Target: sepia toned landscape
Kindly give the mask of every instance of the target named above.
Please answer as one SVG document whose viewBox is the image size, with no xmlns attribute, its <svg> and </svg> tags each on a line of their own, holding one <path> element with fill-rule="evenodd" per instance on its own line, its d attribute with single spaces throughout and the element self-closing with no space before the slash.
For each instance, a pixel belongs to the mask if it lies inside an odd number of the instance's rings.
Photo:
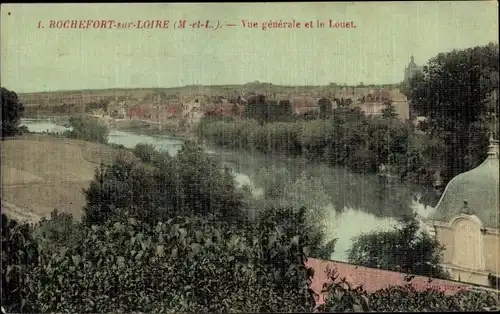
<svg viewBox="0 0 500 314">
<path fill-rule="evenodd" d="M 0 145 L 2 226 L 2 313 L 106 312 L 203 313 L 317 312 L 322 313 L 355 312 L 499 311 L 500 307 L 499 55 L 497 2 L 469 2 L 198 4 L 2 4 L 1 74 L 2 138 Z M 292 19 L 283 19 L 285 5 Z"/>
</svg>

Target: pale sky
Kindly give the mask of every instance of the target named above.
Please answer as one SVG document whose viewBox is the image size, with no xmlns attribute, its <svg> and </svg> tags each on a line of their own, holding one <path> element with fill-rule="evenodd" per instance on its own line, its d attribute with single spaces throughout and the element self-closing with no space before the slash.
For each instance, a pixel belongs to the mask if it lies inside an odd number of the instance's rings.
<svg viewBox="0 0 500 314">
<path fill-rule="evenodd" d="M 6 4 L 1 6 L 1 85 L 18 93 L 40 91 L 146 87 L 172 87 L 188 85 L 208 85 L 241 84 L 257 80 L 278 85 L 324 85 L 334 82 L 340 84 L 380 84 L 400 82 L 403 78 L 403 70 L 413 53 L 417 64 L 422 64 L 439 53 L 498 41 L 498 1 L 472 2 L 451 2 L 284 3 L 136 4 Z M 49 20 L 115 20 L 119 22 L 133 22 L 151 20 L 171 20 L 170 29 L 49 29 Z M 194 29 L 172 29 L 173 22 L 185 18 L 189 23 L 196 20 L 210 20 L 214 23 L 237 25 L 216 30 Z M 260 29 L 260 22 L 278 20 L 302 22 L 300 29 Z M 329 19 L 336 21 L 353 21 L 357 28 L 345 29 L 328 28 Z M 242 19 L 259 22 L 258 29 L 244 29 L 241 24 Z M 325 28 L 305 28 L 304 23 L 311 20 L 315 26 L 317 20 L 326 22 Z M 37 28 L 39 20 L 44 28 Z"/>
</svg>

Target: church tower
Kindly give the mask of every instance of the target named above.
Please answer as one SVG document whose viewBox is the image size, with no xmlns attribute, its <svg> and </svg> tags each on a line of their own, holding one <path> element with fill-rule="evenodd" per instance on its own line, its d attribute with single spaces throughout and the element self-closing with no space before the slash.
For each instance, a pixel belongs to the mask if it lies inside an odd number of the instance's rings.
<svg viewBox="0 0 500 314">
<path fill-rule="evenodd" d="M 418 73 L 420 73 L 423 71 L 422 67 L 419 67 L 415 62 L 414 55 L 412 55 L 409 63 L 405 69 L 404 74 L 404 81 L 407 82 L 415 75 Z"/>
</svg>

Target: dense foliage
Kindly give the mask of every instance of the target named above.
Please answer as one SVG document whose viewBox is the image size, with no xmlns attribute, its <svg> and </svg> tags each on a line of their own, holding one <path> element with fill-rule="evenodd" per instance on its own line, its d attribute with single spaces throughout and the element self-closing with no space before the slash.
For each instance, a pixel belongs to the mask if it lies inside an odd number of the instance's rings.
<svg viewBox="0 0 500 314">
<path fill-rule="evenodd" d="M 488 45 L 453 51 L 448 53 L 440 53 L 429 61 L 428 65 L 424 67 L 424 73 L 411 80 L 408 92 L 413 109 L 420 115 L 427 116 L 430 135 L 434 138 L 438 138 L 446 143 L 446 153 L 442 158 L 443 174 L 446 181 L 458 174 L 466 171 L 476 166 L 484 160 L 490 135 L 498 136 L 498 125 L 499 103 L 498 97 L 499 57 L 499 45 L 493 43 Z M 487 128 L 493 124 L 495 128 Z"/>
<path fill-rule="evenodd" d="M 317 312 L 365 312 L 369 311 L 374 312 L 445 312 L 480 311 L 487 312 L 500 310 L 500 292 L 465 290 L 459 291 L 454 294 L 447 294 L 441 290 L 429 288 L 424 290 L 417 290 L 410 282 L 402 286 L 393 286 L 370 293 L 366 292 L 362 286 L 353 286 L 344 278 L 340 277 L 337 271 L 334 269 L 329 271 L 330 281 L 324 285 L 322 290 L 325 295 L 325 302 L 317 307 Z"/>
<path fill-rule="evenodd" d="M 12 311 L 19 312 L 26 302 L 25 296 L 30 294 L 32 289 L 36 289 L 36 283 L 32 281 L 27 273 L 28 269 L 38 261 L 38 253 L 37 246 L 32 237 L 32 228 L 25 224 L 21 224 L 13 220 L 8 219 L 2 212 L 1 217 L 1 225 L 2 229 L 1 248 L 2 252 L 1 257 L 2 284 L 1 297 L 2 305 Z"/>
<path fill-rule="evenodd" d="M 349 108 L 334 109 L 332 116 L 325 119 L 303 120 L 288 122 L 272 122 L 261 125 L 256 121 L 249 119 L 232 121 L 228 119 L 220 120 L 211 119 L 201 122 L 199 128 L 199 134 L 204 138 L 220 146 L 236 149 L 242 149 L 270 154 L 280 153 L 306 157 L 309 161 L 322 162 L 332 166 L 345 166 L 356 172 L 377 172 L 382 164 L 389 167 L 395 176 L 415 182 L 432 183 L 435 170 L 434 164 L 440 153 L 436 148 L 443 145 L 441 141 L 429 138 L 426 134 L 415 133 L 412 124 L 394 118 L 393 111 L 389 105 L 385 117 L 367 117 L 358 110 Z"/>
<path fill-rule="evenodd" d="M 220 167 L 219 163 L 193 143 L 187 143 L 175 157 L 151 149 L 146 145 L 140 145 L 134 150 L 143 162 L 121 156 L 108 168 L 101 167 L 87 192 L 88 204 L 83 222 L 74 222 L 68 214 L 54 212 L 49 220 L 43 219 L 32 232 L 27 229 L 25 238 L 13 238 L 14 227 L 2 226 L 2 245 L 8 253 L 5 257 L 3 275 L 18 275 L 17 286 L 1 290 L 15 292 L 16 287 L 23 288 L 6 304 L 8 310 L 39 312 L 105 312 L 114 311 L 173 312 L 246 312 L 307 311 L 313 307 L 307 283 L 306 254 L 320 246 L 320 239 L 311 229 L 305 208 L 279 207 L 268 206 L 252 218 L 246 214 L 230 173 Z M 26 261 L 15 256 L 23 254 L 27 245 L 36 248 L 37 258 Z M 23 266 L 18 273 L 11 271 L 10 263 Z"/>
<path fill-rule="evenodd" d="M 72 129 L 68 131 L 65 131 L 64 135 L 73 138 L 80 139 L 102 143 L 107 143 L 109 131 L 106 125 L 96 119 L 87 117 L 79 116 L 73 116 L 69 118 L 69 123 Z"/>
<path fill-rule="evenodd" d="M 295 236 L 295 229 L 279 228 L 271 221 L 257 222 L 252 229 L 237 228 L 229 224 L 199 218 L 179 217 L 154 224 L 131 218 L 124 214 L 99 226 L 85 227 L 80 230 L 80 241 L 75 245 L 65 247 L 58 251 L 40 249 L 40 262 L 31 264 L 27 273 L 38 285 L 32 285 L 35 291 L 26 291 L 20 300 L 25 300 L 24 309 L 40 312 L 128 312 L 132 311 L 151 312 L 247 312 L 306 311 L 312 306 L 308 292 L 303 248 L 306 242 Z M 301 223 L 297 220 L 292 226 L 296 227 Z"/>
<path fill-rule="evenodd" d="M 430 289 L 423 291 L 418 291 L 410 284 L 405 286 L 388 288 L 369 295 L 368 300 L 370 307 L 378 312 L 453 312 L 497 311 L 500 310 L 499 299 L 499 294 L 492 292 L 461 291 L 454 295 L 447 295 L 441 291 Z"/>
<path fill-rule="evenodd" d="M 388 231 L 378 231 L 360 235 L 353 240 L 352 246 L 348 251 L 348 262 L 355 264 L 373 268 L 377 268 L 436 278 L 449 278 L 448 274 L 440 265 L 444 248 L 438 241 L 426 233 L 421 231 L 419 222 L 415 216 L 402 219 L 399 225 Z"/>
<path fill-rule="evenodd" d="M 1 86 L 0 91 L 0 104 L 2 109 L 1 113 L 2 119 L 1 125 L 2 131 L 2 138 L 7 136 L 11 136 L 19 134 L 26 131 L 25 129 L 19 127 L 20 120 L 23 114 L 24 110 L 24 106 L 20 101 L 17 94 L 13 91 L 11 91 Z"/>
<path fill-rule="evenodd" d="M 149 146 L 140 145 L 133 151 L 146 163 L 141 163 L 119 155 L 119 160 L 108 168 L 103 166 L 97 171 L 95 180 L 91 182 L 90 186 L 86 191 L 87 203 L 84 220 L 90 224 L 97 224 L 108 219 L 113 216 L 116 209 L 135 208 L 133 215 L 147 221 L 161 218 L 167 219 L 180 215 L 213 215 L 219 218 L 232 219 L 238 216 L 243 207 L 241 192 L 236 190 L 233 176 L 229 169 L 224 169 L 216 158 L 203 152 L 202 148 L 192 143 L 186 143 L 176 156 L 172 157 L 166 152 L 151 151 Z"/>
<path fill-rule="evenodd" d="M 78 114 L 84 114 L 84 107 L 77 104 L 52 104 L 48 105 L 39 100 L 39 104 L 35 105 L 34 104 L 26 107 L 25 110 L 25 117 L 50 116 L 56 115 L 65 116 L 70 116 Z"/>
<path fill-rule="evenodd" d="M 126 210 L 115 219 L 98 226 L 83 226 L 75 221 L 68 225 L 67 216 L 58 214 L 52 217 L 54 223 L 49 225 L 45 221 L 36 226 L 58 237 L 51 240 L 62 245 L 57 249 L 50 245 L 41 234 L 33 235 L 28 226 L 15 223 L 2 215 L 2 305 L 10 312 L 80 312 L 84 313 L 119 312 L 276 312 L 309 312 L 316 306 L 306 280 L 315 274 L 303 266 L 308 239 L 295 236 L 300 229 L 303 212 L 284 208 L 263 216 L 252 225 L 242 228 L 223 222 L 210 221 L 204 218 L 181 217 L 153 224 L 128 217 Z M 425 311 L 438 310 L 447 311 L 492 309 L 498 301 L 492 294 L 469 292 L 460 293 L 456 296 L 446 296 L 436 291 L 417 292 L 410 287 L 396 287 L 370 294 L 337 280 L 326 289 L 326 304 L 318 308 L 320 312 L 379 311 Z M 78 240 L 74 243 L 65 241 L 64 234 Z M 56 226 L 62 221 L 66 231 Z"/>
</svg>

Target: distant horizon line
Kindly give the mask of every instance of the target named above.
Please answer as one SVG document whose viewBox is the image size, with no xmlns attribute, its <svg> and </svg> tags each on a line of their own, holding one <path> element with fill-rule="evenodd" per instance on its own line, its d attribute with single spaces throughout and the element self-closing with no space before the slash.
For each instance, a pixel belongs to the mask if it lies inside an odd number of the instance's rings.
<svg viewBox="0 0 500 314">
<path fill-rule="evenodd" d="M 401 85 L 403 82 L 394 83 L 372 84 L 362 84 L 364 85 L 356 84 L 340 84 L 334 83 L 318 85 L 279 85 L 271 83 L 265 82 L 255 81 L 251 82 L 242 84 L 225 84 L 203 85 L 196 84 L 170 87 L 120 87 L 102 88 L 73 89 L 69 89 L 49 90 L 39 91 L 17 92 L 13 89 L 10 89 L 4 86 L 1 87 L 11 90 L 15 92 L 20 95 L 23 94 L 55 93 L 72 92 L 104 91 L 123 90 L 155 90 L 162 89 L 166 90 L 171 89 L 179 89 L 193 87 L 242 87 L 246 85 L 258 84 L 261 85 L 268 85 L 278 87 L 290 88 L 299 87 L 305 88 L 318 87 L 327 87 L 333 84 L 338 87 L 369 87 L 388 86 Z"/>
</svg>

